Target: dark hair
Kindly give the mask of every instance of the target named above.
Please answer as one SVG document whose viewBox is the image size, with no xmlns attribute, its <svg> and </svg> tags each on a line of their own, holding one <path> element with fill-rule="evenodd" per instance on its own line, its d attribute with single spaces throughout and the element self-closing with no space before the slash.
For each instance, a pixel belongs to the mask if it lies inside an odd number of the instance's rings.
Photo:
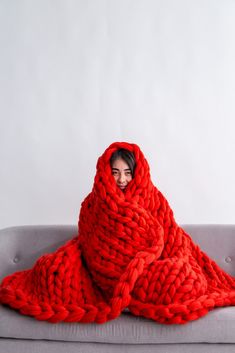
<svg viewBox="0 0 235 353">
<path fill-rule="evenodd" d="M 122 158 L 128 165 L 131 170 L 132 176 L 133 177 L 134 177 L 134 173 L 136 164 L 135 158 L 133 153 L 128 150 L 127 150 L 123 148 L 119 149 L 113 153 L 110 159 L 110 163 L 111 167 L 116 159 Z"/>
</svg>

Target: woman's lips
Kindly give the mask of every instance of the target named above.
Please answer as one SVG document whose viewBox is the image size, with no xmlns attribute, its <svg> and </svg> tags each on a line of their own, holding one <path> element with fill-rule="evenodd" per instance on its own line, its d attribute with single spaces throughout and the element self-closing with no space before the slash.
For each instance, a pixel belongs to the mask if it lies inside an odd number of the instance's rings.
<svg viewBox="0 0 235 353">
<path fill-rule="evenodd" d="M 124 189 L 127 187 L 122 185 L 121 185 L 117 185 L 120 187 L 118 188 Z"/>
</svg>

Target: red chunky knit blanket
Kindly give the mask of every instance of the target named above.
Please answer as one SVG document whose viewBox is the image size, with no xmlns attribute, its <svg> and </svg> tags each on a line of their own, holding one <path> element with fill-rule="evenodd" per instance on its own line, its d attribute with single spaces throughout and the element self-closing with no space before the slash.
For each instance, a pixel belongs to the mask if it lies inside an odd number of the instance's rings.
<svg viewBox="0 0 235 353">
<path fill-rule="evenodd" d="M 195 244 L 187 233 L 176 223 L 171 209 L 165 197 L 153 184 L 150 177 L 149 165 L 140 149 L 137 145 L 124 142 L 117 142 L 110 145 L 98 160 L 96 173 L 92 190 L 82 203 L 78 223 L 78 236 L 70 240 L 54 252 L 40 257 L 31 269 L 17 272 L 4 278 L 0 287 L 0 302 L 18 310 L 23 314 L 32 316 L 39 320 L 46 320 L 53 323 L 62 321 L 86 323 L 90 322 L 103 323 L 118 317 L 124 308 L 128 308 L 135 315 L 146 317 L 165 324 L 181 324 L 200 318 L 216 307 L 235 305 L 235 279 L 226 273 Z M 135 174 L 124 192 L 116 185 L 109 162 L 112 153 L 120 148 L 125 148 L 133 152 L 136 160 Z"/>
</svg>

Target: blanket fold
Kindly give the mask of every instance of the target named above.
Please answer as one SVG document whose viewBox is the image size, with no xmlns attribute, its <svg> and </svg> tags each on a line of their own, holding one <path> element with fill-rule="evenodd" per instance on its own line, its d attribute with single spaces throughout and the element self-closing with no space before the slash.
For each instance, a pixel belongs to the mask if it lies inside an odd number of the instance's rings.
<svg viewBox="0 0 235 353">
<path fill-rule="evenodd" d="M 31 269 L 17 272 L 4 278 L 0 286 L 0 302 L 17 310 L 22 314 L 53 323 L 61 322 L 102 323 L 117 318 L 126 307 L 135 315 L 146 317 L 165 324 L 183 324 L 206 315 L 211 310 L 217 307 L 235 305 L 235 279 L 220 268 L 191 238 L 175 221 L 173 212 L 164 196 L 152 183 L 148 163 L 138 145 L 125 142 L 113 142 L 97 160 L 95 179 L 92 190 L 82 202 L 78 222 L 78 234 L 54 252 L 40 257 Z M 134 153 L 136 163 L 135 174 L 124 192 L 118 188 L 111 171 L 110 162 L 111 154 L 122 147 Z"/>
</svg>

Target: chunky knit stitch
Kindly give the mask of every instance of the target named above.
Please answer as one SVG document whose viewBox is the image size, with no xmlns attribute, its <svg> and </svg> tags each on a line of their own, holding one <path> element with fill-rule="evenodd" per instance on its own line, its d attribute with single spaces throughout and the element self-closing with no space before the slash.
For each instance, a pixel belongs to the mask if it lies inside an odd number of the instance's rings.
<svg viewBox="0 0 235 353">
<path fill-rule="evenodd" d="M 62 322 L 103 323 L 118 317 L 124 308 L 128 308 L 135 315 L 146 317 L 165 324 L 183 324 L 201 317 L 216 307 L 235 305 L 235 279 L 226 273 L 195 244 L 190 237 L 176 222 L 172 211 L 165 197 L 152 183 L 148 163 L 137 144 L 122 142 L 115 142 L 109 146 L 98 160 L 96 168 L 96 173 L 92 190 L 82 203 L 78 223 L 78 236 L 68 241 L 53 253 L 41 256 L 31 269 L 17 272 L 4 278 L 0 287 L 0 302 L 18 310 L 21 314 L 33 316 L 38 320 L 46 320 L 52 323 Z M 119 189 L 112 174 L 109 161 L 112 153 L 120 148 L 126 148 L 134 153 L 136 161 L 135 175 L 124 192 Z"/>
</svg>

